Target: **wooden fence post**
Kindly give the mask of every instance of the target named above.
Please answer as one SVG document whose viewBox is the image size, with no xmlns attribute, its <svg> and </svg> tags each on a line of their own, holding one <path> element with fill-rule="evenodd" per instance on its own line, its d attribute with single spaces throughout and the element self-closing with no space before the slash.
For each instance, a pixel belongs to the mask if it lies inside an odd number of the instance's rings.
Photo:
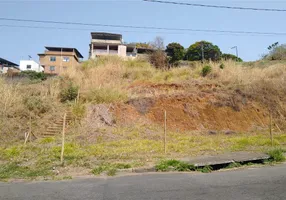
<svg viewBox="0 0 286 200">
<path fill-rule="evenodd" d="M 66 121 L 66 115 L 67 115 L 65 112 L 63 119 L 63 124 L 62 137 L 62 141 L 61 156 L 61 163 L 63 166 L 64 162 L 64 158 L 63 160 L 64 155 L 64 151 L 65 139 L 65 135 Z"/>
<path fill-rule="evenodd" d="M 31 138 L 32 126 L 31 128 L 32 124 L 31 114 L 30 112 L 29 121 L 29 130 L 27 134 L 25 132 L 25 137 L 24 146 L 25 146 L 28 140 L 29 138 L 31 142 Z"/>
<path fill-rule="evenodd" d="M 164 152 L 166 155 L 167 151 L 167 137 L 166 139 L 167 136 L 167 132 L 166 134 L 167 128 L 167 113 L 165 109 L 164 114 Z"/>
<path fill-rule="evenodd" d="M 274 144 L 273 142 L 273 138 L 272 125 L 273 124 L 272 117 L 272 112 L 271 111 L 269 112 L 270 116 L 270 122 L 269 127 L 270 131 L 269 129 L 270 133 L 271 142 L 272 148 Z"/>
</svg>

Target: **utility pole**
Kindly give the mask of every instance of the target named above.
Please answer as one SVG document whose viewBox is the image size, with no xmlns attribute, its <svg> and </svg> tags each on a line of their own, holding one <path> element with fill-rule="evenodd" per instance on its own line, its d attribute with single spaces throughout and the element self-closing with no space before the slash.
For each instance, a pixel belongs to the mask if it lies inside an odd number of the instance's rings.
<svg viewBox="0 0 286 200">
<path fill-rule="evenodd" d="M 201 49 L 202 59 L 202 64 L 204 61 L 204 46 L 202 45 L 204 45 L 202 41 L 201 45 Z"/>
<path fill-rule="evenodd" d="M 237 62 L 239 58 L 238 55 L 238 47 L 236 46 L 235 46 L 230 49 L 236 49 L 236 52 Z"/>
</svg>

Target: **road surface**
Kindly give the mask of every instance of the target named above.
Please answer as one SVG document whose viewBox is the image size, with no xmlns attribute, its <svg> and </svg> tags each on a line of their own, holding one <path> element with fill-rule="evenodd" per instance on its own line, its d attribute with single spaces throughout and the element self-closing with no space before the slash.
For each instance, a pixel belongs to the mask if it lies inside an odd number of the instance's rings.
<svg viewBox="0 0 286 200">
<path fill-rule="evenodd" d="M 175 200 L 173 199 L 208 200 L 286 200 L 286 164 L 272 167 L 253 168 L 242 170 L 219 172 L 215 172 L 208 174 L 193 174 L 189 173 L 163 174 L 147 174 L 118 177 L 103 179 L 98 178 L 53 182 L 10 183 L 0 183 L 0 200 L 83 200 L 113 200 L 118 199 L 123 200 L 166 199 Z"/>
</svg>

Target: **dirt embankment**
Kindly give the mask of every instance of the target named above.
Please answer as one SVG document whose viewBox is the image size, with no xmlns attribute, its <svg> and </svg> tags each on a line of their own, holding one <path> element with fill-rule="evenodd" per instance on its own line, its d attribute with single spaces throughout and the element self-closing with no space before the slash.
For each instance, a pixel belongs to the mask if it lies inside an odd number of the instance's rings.
<svg viewBox="0 0 286 200">
<path fill-rule="evenodd" d="M 255 130 L 267 127 L 268 121 L 268 112 L 259 102 L 255 102 L 238 90 L 234 91 L 224 91 L 218 86 L 210 84 L 211 85 L 195 85 L 195 93 L 193 88 L 189 90 L 183 86 L 171 84 L 169 88 L 168 85 L 158 85 L 152 86 L 144 85 L 144 90 L 137 89 L 137 91 L 145 91 L 151 88 L 153 92 L 171 90 L 175 88 L 174 94 L 161 94 L 157 96 L 149 97 L 145 97 L 133 99 L 123 104 L 118 104 L 113 107 L 112 111 L 117 123 L 122 124 L 127 124 L 140 122 L 163 125 L 164 115 L 164 110 L 167 110 L 167 121 L 169 129 L 186 131 L 189 130 L 225 130 L 246 131 Z M 180 92 L 176 94 L 175 90 L 180 90 Z"/>
</svg>

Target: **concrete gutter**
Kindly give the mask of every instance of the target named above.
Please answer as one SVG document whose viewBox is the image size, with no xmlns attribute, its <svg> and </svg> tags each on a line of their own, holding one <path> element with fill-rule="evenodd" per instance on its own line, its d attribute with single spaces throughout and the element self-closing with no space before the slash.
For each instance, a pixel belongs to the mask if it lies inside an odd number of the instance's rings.
<svg viewBox="0 0 286 200">
<path fill-rule="evenodd" d="M 196 167 L 213 166 L 218 165 L 225 165 L 230 164 L 236 162 L 242 163 L 245 162 L 256 162 L 266 160 L 270 158 L 270 156 L 264 153 L 248 152 L 230 152 L 232 153 L 228 153 L 217 155 L 207 156 L 203 156 L 195 158 L 187 158 L 181 159 L 179 160 L 184 161 L 195 166 Z M 137 168 L 129 169 L 118 170 L 118 172 L 125 173 L 141 173 L 156 172 L 155 166 L 150 167 Z"/>
<path fill-rule="evenodd" d="M 266 160 L 270 158 L 269 155 L 265 154 L 266 153 L 246 152 L 230 152 L 232 153 L 227 153 L 219 155 L 210 156 L 206 156 L 190 159 L 186 158 L 181 160 L 187 162 L 190 164 L 192 164 L 197 167 L 211 166 L 216 165 L 223 165 L 232 163 L 237 162 L 254 162 Z"/>
</svg>

